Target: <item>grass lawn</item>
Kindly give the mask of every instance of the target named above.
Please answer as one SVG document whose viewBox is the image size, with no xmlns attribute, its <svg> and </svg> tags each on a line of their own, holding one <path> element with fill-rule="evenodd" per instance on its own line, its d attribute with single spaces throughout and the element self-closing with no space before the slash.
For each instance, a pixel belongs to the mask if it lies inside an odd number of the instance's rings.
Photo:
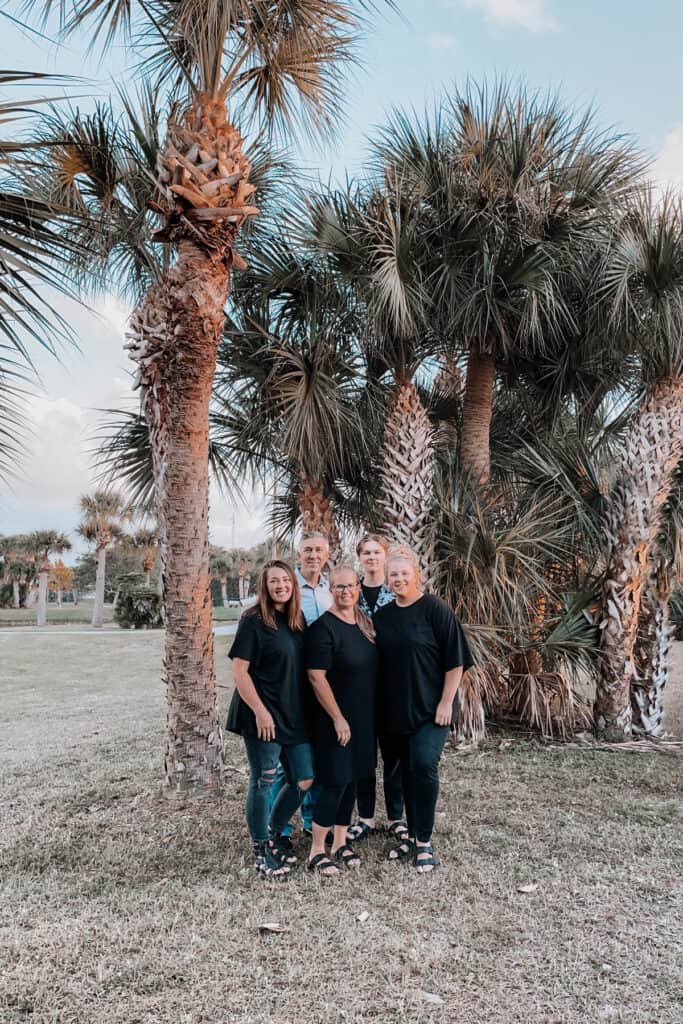
<svg viewBox="0 0 683 1024">
<path fill-rule="evenodd" d="M 159 681 L 162 636 L 156 633 L 81 635 L 0 634 L 3 748 L 0 806 L 0 1018 L 4 1024 L 361 1024 L 447 1024 L 591 1024 L 605 1020 L 633 1024 L 679 1024 L 683 1019 L 683 928 L 681 758 L 663 753 L 617 753 L 497 739 L 473 754 L 446 753 L 435 844 L 444 864 L 433 876 L 419 877 L 409 866 L 386 863 L 384 838 L 372 839 L 361 870 L 327 882 L 300 869 L 283 884 L 253 876 L 242 810 L 247 774 L 239 739 L 226 738 L 226 795 L 183 806 L 160 795 L 165 700 Z M 216 642 L 222 710 L 228 701 L 227 636 Z M 264 922 L 279 922 L 284 933 L 260 934 Z"/>
<path fill-rule="evenodd" d="M 81 600 L 78 605 L 65 604 L 60 608 L 53 604 L 49 604 L 47 613 L 48 625 L 61 625 L 68 624 L 89 625 L 92 619 L 93 600 Z M 36 609 L 14 609 L 0 608 L 0 627 L 25 625 L 31 626 L 36 624 Z M 237 621 L 241 613 L 241 608 L 225 608 L 216 606 L 213 610 L 213 621 Z M 107 604 L 104 608 L 104 618 L 105 624 L 113 624 L 113 618 L 114 612 L 113 605 Z"/>
</svg>

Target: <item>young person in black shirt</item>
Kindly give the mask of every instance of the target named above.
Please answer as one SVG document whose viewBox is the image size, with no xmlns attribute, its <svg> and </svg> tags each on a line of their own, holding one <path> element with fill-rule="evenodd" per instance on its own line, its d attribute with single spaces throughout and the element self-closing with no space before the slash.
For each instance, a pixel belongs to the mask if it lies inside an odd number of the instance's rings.
<svg viewBox="0 0 683 1024">
<path fill-rule="evenodd" d="M 348 842 L 347 834 L 353 808 L 357 780 L 374 775 L 377 741 L 375 724 L 377 656 L 371 622 L 357 607 L 360 582 L 353 566 L 342 565 L 333 569 L 330 575 L 330 588 L 334 602 L 331 608 L 308 628 L 306 635 L 306 661 L 309 679 L 317 699 L 313 720 L 313 741 L 316 782 L 309 868 L 325 875 L 338 874 L 338 863 L 352 869 L 360 865 L 360 859 Z M 330 860 L 325 849 L 326 835 L 331 827 L 333 831 Z"/>
<path fill-rule="evenodd" d="M 438 765 L 448 733 L 454 721 L 457 691 L 463 674 L 472 664 L 468 645 L 456 616 L 440 598 L 422 592 L 417 559 L 405 548 L 389 555 L 387 566 L 388 583 L 395 595 L 396 601 L 377 611 L 373 620 L 380 663 L 379 684 L 379 708 L 380 726 L 401 765 L 409 837 L 389 852 L 392 860 L 411 858 L 420 873 L 431 871 L 438 865 L 431 843 L 436 804 L 439 790 Z"/>
<path fill-rule="evenodd" d="M 394 601 L 394 594 L 386 584 L 386 559 L 389 546 L 387 539 L 377 534 L 368 533 L 361 538 L 356 549 L 362 572 L 359 609 L 372 619 L 377 610 Z M 380 733 L 379 742 L 383 763 L 383 787 L 389 832 L 398 842 L 408 837 L 407 825 L 403 820 L 404 803 L 401 773 L 396 759 L 386 747 Z M 361 841 L 367 838 L 375 831 L 376 777 L 374 773 L 370 778 L 358 780 L 357 789 L 358 819 L 349 829 L 349 840 Z"/>
<path fill-rule="evenodd" d="M 236 688 L 230 705 L 226 728 L 243 737 L 250 768 L 250 777 L 246 803 L 246 817 L 256 856 L 256 870 L 269 877 L 280 877 L 289 871 L 289 866 L 294 860 L 278 843 L 279 833 L 299 806 L 313 779 L 313 761 L 306 710 L 306 695 L 303 659 L 303 638 L 304 620 L 301 612 L 300 595 L 293 569 L 283 561 L 273 560 L 265 565 L 259 578 L 257 603 L 243 613 L 230 651 Z M 283 765 L 287 783 L 279 792 L 269 816 L 269 794 L 279 762 Z"/>
</svg>

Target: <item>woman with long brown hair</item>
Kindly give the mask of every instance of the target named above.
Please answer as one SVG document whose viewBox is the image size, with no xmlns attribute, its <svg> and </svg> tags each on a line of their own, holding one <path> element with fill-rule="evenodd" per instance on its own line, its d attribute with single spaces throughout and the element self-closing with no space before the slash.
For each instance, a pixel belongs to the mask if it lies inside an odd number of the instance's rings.
<svg viewBox="0 0 683 1024">
<path fill-rule="evenodd" d="M 308 628 L 306 638 L 306 661 L 309 678 L 317 700 L 313 718 L 313 743 L 316 780 L 309 868 L 325 875 L 337 875 L 340 865 L 350 868 L 359 867 L 360 859 L 346 839 L 355 800 L 357 780 L 371 777 L 375 772 L 377 742 L 375 721 L 377 660 L 372 623 L 358 608 L 360 581 L 354 566 L 341 564 L 330 572 L 330 589 L 334 602 L 331 608 Z M 333 837 L 329 858 L 325 845 L 327 834 L 332 827 Z"/>
<path fill-rule="evenodd" d="M 306 709 L 306 695 L 303 662 L 303 638 L 304 622 L 294 570 L 285 561 L 273 560 L 266 563 L 259 577 L 256 603 L 243 613 L 230 653 L 236 689 L 230 705 L 226 728 L 243 737 L 250 768 L 250 777 L 246 803 L 247 824 L 254 847 L 256 869 L 265 876 L 279 878 L 286 874 L 293 860 L 278 842 L 280 832 L 301 803 L 313 780 L 313 763 Z M 278 763 L 282 764 L 287 782 L 279 793 L 269 814 L 269 792 L 275 777 Z"/>
</svg>

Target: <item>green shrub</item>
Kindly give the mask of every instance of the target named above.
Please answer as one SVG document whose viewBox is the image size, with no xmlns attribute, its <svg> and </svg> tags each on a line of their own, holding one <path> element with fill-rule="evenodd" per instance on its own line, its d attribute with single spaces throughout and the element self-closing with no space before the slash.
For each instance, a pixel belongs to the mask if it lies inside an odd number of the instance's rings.
<svg viewBox="0 0 683 1024">
<path fill-rule="evenodd" d="M 156 590 L 142 587 L 135 587 L 128 589 L 122 589 L 119 595 L 116 607 L 114 611 L 114 620 L 121 628 L 148 629 L 163 628 L 163 622 L 161 598 Z"/>
</svg>

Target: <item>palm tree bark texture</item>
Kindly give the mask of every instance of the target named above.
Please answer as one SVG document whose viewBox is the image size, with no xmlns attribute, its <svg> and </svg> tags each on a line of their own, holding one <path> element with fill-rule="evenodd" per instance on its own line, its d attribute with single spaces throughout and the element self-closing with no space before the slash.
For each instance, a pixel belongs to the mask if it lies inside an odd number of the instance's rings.
<svg viewBox="0 0 683 1024">
<path fill-rule="evenodd" d="M 658 379 L 632 423 L 626 442 L 623 461 L 624 471 L 613 501 L 609 531 L 610 550 L 603 599 L 603 620 L 601 624 L 601 662 L 594 709 L 596 729 L 608 739 L 618 740 L 628 738 L 632 732 L 632 693 L 642 688 L 643 664 L 637 649 L 640 620 L 642 637 L 643 619 L 649 607 L 657 603 L 657 573 L 652 567 L 658 556 L 658 538 L 664 524 L 664 506 L 672 488 L 674 475 L 683 452 L 683 377 Z"/>
<path fill-rule="evenodd" d="M 415 385 L 409 379 L 397 383 L 385 423 L 383 442 L 378 465 L 378 472 L 381 486 L 380 511 L 381 518 L 380 527 L 393 543 L 405 544 L 413 548 L 418 556 L 422 570 L 429 576 L 433 555 L 434 538 L 433 493 L 433 439 L 430 421 Z"/>
<path fill-rule="evenodd" d="M 490 428 L 492 413 L 493 391 L 496 373 L 496 363 L 494 354 L 482 354 L 473 348 L 469 352 L 463 404 L 462 431 L 460 442 L 460 463 L 462 472 L 470 474 L 475 482 L 484 485 L 488 482 L 490 474 Z"/>
<path fill-rule="evenodd" d="M 163 678 L 167 689 L 167 736 L 165 771 L 168 784 L 178 790 L 219 784 L 222 776 L 222 739 L 217 710 L 210 586 L 208 518 L 209 409 L 218 345 L 222 335 L 233 261 L 232 242 L 245 217 L 259 211 L 242 205 L 254 189 L 247 181 L 251 165 L 241 152 L 241 136 L 228 121 L 224 105 L 200 94 L 182 124 L 169 124 L 168 137 L 160 158 L 160 187 L 166 199 L 166 226 L 159 235 L 179 244 L 176 263 L 150 291 L 132 319 L 129 347 L 132 358 L 137 362 L 144 414 L 150 430 L 157 498 L 166 629 Z"/>
</svg>

